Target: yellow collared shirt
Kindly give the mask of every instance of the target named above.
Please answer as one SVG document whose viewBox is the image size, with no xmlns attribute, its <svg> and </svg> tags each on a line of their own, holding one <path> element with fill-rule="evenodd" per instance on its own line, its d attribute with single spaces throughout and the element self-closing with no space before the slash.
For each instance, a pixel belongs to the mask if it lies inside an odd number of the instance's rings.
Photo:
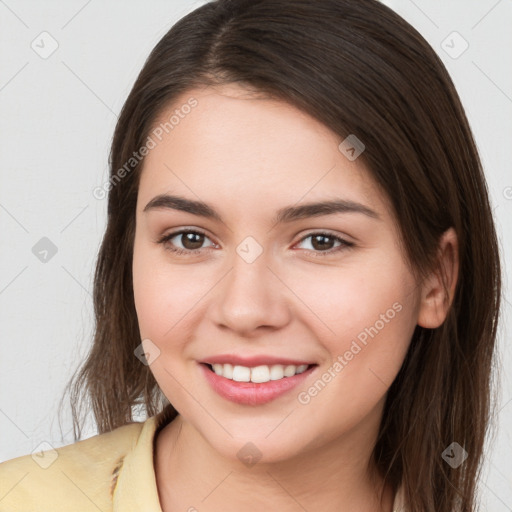
<svg viewBox="0 0 512 512">
<path fill-rule="evenodd" d="M 0 512 L 162 512 L 157 491 L 153 460 L 155 434 L 166 422 L 166 409 L 143 422 L 134 422 L 105 433 L 49 451 L 21 456 L 0 464 Z M 400 490 L 396 495 L 393 508 L 393 512 L 403 512 Z"/>
</svg>

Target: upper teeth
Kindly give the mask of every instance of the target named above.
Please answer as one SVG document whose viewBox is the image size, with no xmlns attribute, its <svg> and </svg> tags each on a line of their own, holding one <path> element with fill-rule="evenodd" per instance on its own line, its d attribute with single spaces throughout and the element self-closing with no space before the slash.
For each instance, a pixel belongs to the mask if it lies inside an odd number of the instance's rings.
<svg viewBox="0 0 512 512">
<path fill-rule="evenodd" d="M 273 380 L 278 380 L 284 377 L 289 377 L 303 372 L 308 368 L 307 364 L 297 366 L 293 365 L 263 365 L 251 368 L 243 366 L 227 364 L 212 364 L 213 369 L 216 374 L 235 381 L 242 382 L 264 383 Z"/>
</svg>

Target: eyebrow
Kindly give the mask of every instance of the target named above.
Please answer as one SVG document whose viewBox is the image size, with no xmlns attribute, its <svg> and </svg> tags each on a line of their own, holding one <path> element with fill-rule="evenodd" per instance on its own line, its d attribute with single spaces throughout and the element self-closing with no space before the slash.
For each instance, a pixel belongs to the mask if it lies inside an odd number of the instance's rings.
<svg viewBox="0 0 512 512">
<path fill-rule="evenodd" d="M 301 204 L 303 205 L 285 207 L 278 210 L 275 218 L 273 224 L 284 223 L 302 219 L 339 213 L 357 213 L 362 214 L 374 219 L 382 220 L 379 214 L 363 204 L 343 199 L 335 199 L 326 201 Z M 147 203 L 143 212 L 159 209 L 172 209 L 215 220 L 224 223 L 223 219 L 217 211 L 205 202 L 193 200 L 178 196 L 165 194 L 162 194 L 155 197 Z"/>
</svg>

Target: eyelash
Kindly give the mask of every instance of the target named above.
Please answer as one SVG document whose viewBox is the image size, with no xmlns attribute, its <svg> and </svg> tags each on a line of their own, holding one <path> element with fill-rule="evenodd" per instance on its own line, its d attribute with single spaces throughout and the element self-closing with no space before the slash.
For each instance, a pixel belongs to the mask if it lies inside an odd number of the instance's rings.
<svg viewBox="0 0 512 512">
<path fill-rule="evenodd" d="M 354 243 L 345 240 L 328 232 L 319 231 L 310 233 L 301 238 L 298 243 L 300 243 L 309 238 L 315 236 L 323 236 L 331 238 L 336 242 L 340 242 L 341 246 L 324 251 L 307 250 L 312 252 L 315 257 L 325 257 L 341 251 L 354 247 Z M 170 251 L 178 255 L 196 255 L 201 253 L 205 248 L 193 250 L 184 249 L 170 246 L 167 242 L 168 242 L 173 238 L 179 235 L 192 233 L 195 234 L 203 235 L 208 238 L 208 236 L 202 231 L 189 229 L 191 230 L 181 230 L 163 236 L 156 242 L 164 245 L 165 249 Z"/>
</svg>

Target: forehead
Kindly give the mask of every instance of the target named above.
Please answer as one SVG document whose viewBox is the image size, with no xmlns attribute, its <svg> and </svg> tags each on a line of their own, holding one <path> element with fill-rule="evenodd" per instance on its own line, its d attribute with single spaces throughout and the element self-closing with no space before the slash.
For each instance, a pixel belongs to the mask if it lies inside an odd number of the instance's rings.
<svg viewBox="0 0 512 512">
<path fill-rule="evenodd" d="M 181 95 L 162 111 L 153 125 L 152 132 L 160 135 L 152 137 L 156 144 L 145 157 L 139 190 L 139 202 L 146 204 L 154 195 L 173 191 L 189 196 L 193 195 L 220 205 L 239 201 L 248 208 L 274 204 L 276 207 L 300 201 L 338 197 L 365 202 L 384 213 L 385 201 L 361 160 L 350 161 L 337 147 L 343 139 L 320 122 L 286 102 L 267 98 L 236 85 L 193 89 Z"/>
</svg>

